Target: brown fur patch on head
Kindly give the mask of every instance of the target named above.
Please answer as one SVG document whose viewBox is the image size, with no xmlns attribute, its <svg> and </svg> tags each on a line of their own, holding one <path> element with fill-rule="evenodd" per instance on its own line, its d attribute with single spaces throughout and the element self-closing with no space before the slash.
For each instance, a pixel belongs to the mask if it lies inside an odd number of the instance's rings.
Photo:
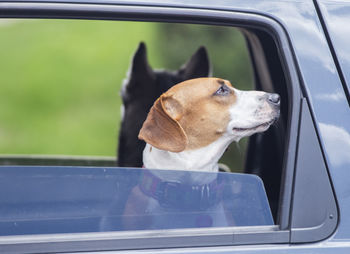
<svg viewBox="0 0 350 254">
<path fill-rule="evenodd" d="M 220 85 L 224 85 L 225 83 L 225 81 L 220 79 L 217 80 L 217 81 Z"/>
<path fill-rule="evenodd" d="M 183 82 L 171 88 L 159 98 L 152 108 L 140 132 L 139 137 L 159 149 L 171 151 L 179 151 L 197 149 L 208 145 L 216 140 L 226 132 L 230 117 L 229 108 L 235 103 L 236 97 L 233 88 L 229 81 L 215 78 L 199 78 Z M 224 95 L 216 93 L 223 85 L 228 92 Z"/>
</svg>

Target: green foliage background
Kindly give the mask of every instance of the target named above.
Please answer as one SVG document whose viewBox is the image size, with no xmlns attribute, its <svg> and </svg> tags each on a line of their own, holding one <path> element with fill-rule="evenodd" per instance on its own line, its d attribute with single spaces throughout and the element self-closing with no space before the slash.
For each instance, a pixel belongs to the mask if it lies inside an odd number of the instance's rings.
<svg viewBox="0 0 350 254">
<path fill-rule="evenodd" d="M 210 26 L 194 25 L 104 21 L 50 20 L 1 20 L 0 25 L 0 154 L 52 154 L 75 155 L 100 155 L 115 156 L 120 118 L 120 100 L 119 91 L 128 69 L 131 58 L 140 41 L 144 41 L 147 45 L 149 61 L 153 68 L 177 69 L 202 45 L 207 47 L 213 68 L 213 76 L 229 79 L 237 87 L 242 89 L 251 87 L 252 81 L 247 52 L 242 35 L 233 28 L 222 28 Z M 238 151 L 233 151 L 234 156 L 239 155 Z"/>
</svg>

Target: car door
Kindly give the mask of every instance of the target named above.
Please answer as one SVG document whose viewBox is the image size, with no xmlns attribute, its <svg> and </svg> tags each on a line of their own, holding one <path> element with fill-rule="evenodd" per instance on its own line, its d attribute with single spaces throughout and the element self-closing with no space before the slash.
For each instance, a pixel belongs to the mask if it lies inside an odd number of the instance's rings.
<svg viewBox="0 0 350 254">
<path fill-rule="evenodd" d="M 146 231 L 97 232 L 97 229 L 79 232 L 50 232 L 40 231 L 43 235 L 8 235 L 0 238 L 0 248 L 5 252 L 25 253 L 30 252 L 52 252 L 107 251 L 136 250 L 153 252 L 160 249 L 164 252 L 177 252 L 182 253 L 193 252 L 236 253 L 245 251 L 267 253 L 284 251 L 310 253 L 316 250 L 320 251 L 333 248 L 336 238 L 328 239 L 335 231 L 338 224 L 339 215 L 331 178 L 338 177 L 328 160 L 331 156 L 326 123 L 332 123 L 335 114 L 330 117 L 328 113 L 338 109 L 342 118 L 347 120 L 348 112 L 343 108 L 344 102 L 324 105 L 318 94 L 324 95 L 336 87 L 343 98 L 343 90 L 323 31 L 313 2 L 308 2 L 304 5 L 293 1 L 265 1 L 259 2 L 251 1 L 234 3 L 227 1 L 218 3 L 204 2 L 148 2 L 142 5 L 138 3 L 110 2 L 105 4 L 88 2 L 76 3 L 56 3 L 43 1 L 22 3 L 6 2 L 0 4 L 1 17 L 22 18 L 26 17 L 69 18 L 158 21 L 185 23 L 196 23 L 223 26 L 232 26 L 240 28 L 246 39 L 253 67 L 256 89 L 281 93 L 283 105 L 281 127 L 266 134 L 250 138 L 245 172 L 255 174 L 263 180 L 274 221 L 274 225 L 252 225 L 241 227 L 232 225 L 208 229 L 194 228 L 186 229 L 162 228 Z M 3 167 L 3 175 L 11 174 L 11 168 Z M 312 245 L 306 244 L 301 247 L 295 243 L 315 243 Z M 338 189 L 337 185 L 334 190 L 345 191 L 344 185 Z M 224 178 L 231 179 L 231 173 L 224 174 Z M 39 170 L 34 168 L 28 168 L 28 172 Z M 342 245 L 339 249 L 346 250 L 347 246 Z M 260 203 L 264 198 L 258 198 Z"/>
</svg>

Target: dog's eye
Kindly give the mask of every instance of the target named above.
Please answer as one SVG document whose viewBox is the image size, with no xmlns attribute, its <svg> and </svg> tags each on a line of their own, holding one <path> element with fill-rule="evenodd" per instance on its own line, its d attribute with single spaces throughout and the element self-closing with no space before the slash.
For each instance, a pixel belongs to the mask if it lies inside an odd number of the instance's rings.
<svg viewBox="0 0 350 254">
<path fill-rule="evenodd" d="M 215 93 L 215 95 L 220 95 L 220 96 L 224 95 L 228 95 L 230 93 L 230 89 L 225 85 L 222 85 Z"/>
</svg>

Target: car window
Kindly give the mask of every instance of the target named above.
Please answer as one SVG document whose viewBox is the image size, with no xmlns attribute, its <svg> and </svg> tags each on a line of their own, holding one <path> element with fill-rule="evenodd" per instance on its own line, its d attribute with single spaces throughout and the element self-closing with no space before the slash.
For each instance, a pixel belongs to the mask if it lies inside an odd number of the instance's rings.
<svg viewBox="0 0 350 254">
<path fill-rule="evenodd" d="M 280 204 L 281 180 L 285 156 L 289 101 L 278 48 L 270 35 L 257 29 L 247 29 L 243 32 L 233 27 L 227 27 L 163 23 L 156 23 L 56 20 L 4 20 L 0 27 L 0 49 L 5 57 L 0 60 L 0 104 L 0 114 L 3 121 L 0 131 L 5 138 L 0 144 L 0 165 L 13 165 L 1 168 L 3 194 L 0 201 L 5 204 L 0 212 L 0 220 L 3 225 L 2 235 L 71 233 L 215 227 L 268 226 L 278 224 L 278 209 Z M 134 155 L 142 156 L 142 147 L 138 146 L 137 133 L 150 107 L 163 90 L 157 85 L 143 89 L 137 88 L 130 91 L 124 88 L 126 83 L 139 79 L 148 81 L 154 79 L 172 85 L 179 82 L 178 73 L 187 79 L 200 75 L 214 76 L 229 80 L 237 88 L 243 90 L 260 90 L 281 95 L 281 120 L 266 133 L 245 138 L 229 147 L 220 161 L 220 173 L 151 170 L 141 169 L 142 163 Z M 138 56 L 145 67 L 134 78 L 132 71 Z M 208 61 L 208 68 L 203 71 L 204 61 Z M 22 75 L 15 75 L 20 68 Z M 203 47 L 207 55 L 203 58 Z M 17 52 L 12 54 L 9 48 Z"/>
<path fill-rule="evenodd" d="M 261 225 L 274 225 L 262 181 L 256 176 L 245 174 L 209 173 L 137 169 L 50 167 L 0 167 L 0 200 L 1 204 L 0 215 L 0 235 L 48 234 L 61 233 L 96 232 L 138 230 L 213 227 L 223 227 Z"/>
</svg>

